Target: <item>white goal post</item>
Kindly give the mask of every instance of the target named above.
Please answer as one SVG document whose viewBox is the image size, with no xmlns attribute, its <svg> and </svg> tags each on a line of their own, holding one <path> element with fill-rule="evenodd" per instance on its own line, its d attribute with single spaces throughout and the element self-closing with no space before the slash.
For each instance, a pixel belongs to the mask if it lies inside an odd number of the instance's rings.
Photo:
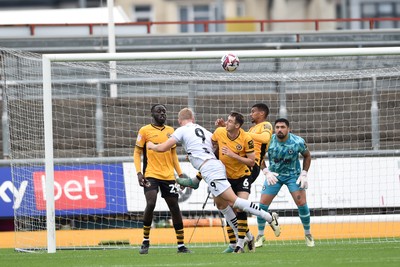
<svg viewBox="0 0 400 267">
<path fill-rule="evenodd" d="M 227 51 L 84 54 L 44 54 L 42 58 L 17 55 L 25 60 L 31 59 L 34 64 L 15 68 L 26 70 L 42 65 L 42 85 L 37 73 L 11 77 L 14 70 L 5 76 L 10 87 L 16 86 L 20 91 L 8 90 L 8 111 L 14 121 L 10 123 L 10 148 L 11 170 L 14 184 L 20 186 L 27 179 L 36 186 L 26 191 L 33 192 L 30 201 L 21 201 L 23 207 L 15 211 L 16 248 L 20 250 L 46 250 L 51 254 L 62 248 L 135 247 L 141 243 L 142 233 L 140 222 L 144 206 L 143 190 L 138 186 L 132 155 L 137 131 L 140 127 L 151 122 L 149 112 L 151 105 L 159 102 L 167 107 L 169 125 L 177 127 L 177 112 L 186 105 L 194 109 L 198 122 L 213 131 L 215 118 L 226 117 L 232 109 L 247 115 L 254 104 L 265 103 L 270 107 L 269 122 L 283 116 L 289 119 L 293 131 L 306 139 L 313 157 L 310 172 L 310 187 L 307 192 L 308 202 L 312 212 L 311 227 L 317 242 L 371 242 L 398 241 L 400 237 L 400 183 L 399 119 L 400 91 L 400 47 L 376 48 L 229 51 L 239 56 L 240 64 L 236 72 L 229 73 L 222 70 L 220 60 Z M 224 243 L 223 226 L 211 198 L 207 200 L 207 188 L 203 183 L 199 189 L 182 192 L 181 209 L 185 219 L 185 241 L 191 246 L 216 245 Z M 296 206 L 285 188 L 276 198 L 270 208 L 280 213 L 283 235 L 280 239 L 266 236 L 270 243 L 302 242 L 302 230 Z M 175 244 L 173 232 L 162 233 L 157 231 L 168 230 L 168 209 L 159 196 L 156 211 L 158 216 L 151 233 L 152 247 Z M 251 201 L 258 202 L 264 177 L 260 176 L 252 186 Z M 195 176 L 196 172 L 185 160 L 184 153 L 180 149 L 181 166 L 186 174 Z M 34 128 L 38 136 L 33 143 L 23 134 L 18 135 L 22 128 Z M 255 235 L 257 230 L 255 217 L 249 217 L 249 224 Z M 109 87 L 117 84 L 118 94 L 110 97 Z M 251 122 L 247 117 L 244 129 L 250 128 Z M 116 69 L 110 70 L 110 61 L 116 62 Z M 46 243 L 38 242 L 46 232 Z M 116 79 L 110 79 L 110 73 L 116 72 Z M 68 234 L 74 236 L 74 241 L 68 238 Z M 42 86 L 43 90 L 31 91 Z M 157 238 L 166 235 L 169 239 Z"/>
</svg>

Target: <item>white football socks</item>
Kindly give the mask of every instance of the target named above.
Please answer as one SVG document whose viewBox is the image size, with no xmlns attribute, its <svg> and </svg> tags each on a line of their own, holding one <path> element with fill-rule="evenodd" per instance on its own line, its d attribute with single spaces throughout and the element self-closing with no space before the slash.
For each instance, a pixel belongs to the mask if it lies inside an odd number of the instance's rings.
<svg viewBox="0 0 400 267">
<path fill-rule="evenodd" d="M 224 216 L 226 220 L 229 225 L 234 231 L 236 236 L 237 236 L 238 230 L 238 223 L 236 215 L 232 208 L 229 206 L 228 206 L 224 209 L 219 210 L 221 211 L 221 212 Z"/>
<path fill-rule="evenodd" d="M 269 223 L 273 222 L 272 221 L 272 217 L 271 214 L 263 210 L 256 204 L 248 200 L 244 199 L 238 197 L 235 202 L 233 207 L 236 208 L 237 208 L 250 213 L 256 216 L 260 216 L 261 217 Z"/>
</svg>

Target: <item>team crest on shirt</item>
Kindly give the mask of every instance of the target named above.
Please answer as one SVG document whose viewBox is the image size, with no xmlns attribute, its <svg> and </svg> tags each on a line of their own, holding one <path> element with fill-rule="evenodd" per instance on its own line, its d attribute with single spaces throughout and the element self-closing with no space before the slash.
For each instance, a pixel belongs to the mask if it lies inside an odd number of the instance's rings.
<svg viewBox="0 0 400 267">
<path fill-rule="evenodd" d="M 242 147 L 239 143 L 238 145 L 237 143 L 236 148 L 238 151 L 242 150 Z"/>
<path fill-rule="evenodd" d="M 265 123 L 267 124 L 264 124 L 264 129 L 272 130 L 272 128 L 270 124 L 269 123 Z"/>
</svg>

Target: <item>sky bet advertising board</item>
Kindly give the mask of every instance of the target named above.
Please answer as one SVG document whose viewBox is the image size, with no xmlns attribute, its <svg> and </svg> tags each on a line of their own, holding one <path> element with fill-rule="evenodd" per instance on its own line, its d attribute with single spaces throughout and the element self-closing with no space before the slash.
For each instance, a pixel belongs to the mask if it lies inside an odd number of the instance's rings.
<svg viewBox="0 0 400 267">
<path fill-rule="evenodd" d="M 56 216 L 65 216 L 79 214 L 94 214 L 127 213 L 126 201 L 122 169 L 122 165 L 118 164 L 112 164 L 108 165 L 63 166 L 55 167 L 54 178 L 54 191 Z M 14 217 L 14 210 L 18 215 L 35 216 L 46 215 L 46 209 L 45 171 L 43 167 L 38 168 L 26 167 L 14 167 L 14 174 L 17 177 L 25 177 L 12 182 L 11 167 L 0 167 L 0 218 L 9 217 Z"/>
</svg>

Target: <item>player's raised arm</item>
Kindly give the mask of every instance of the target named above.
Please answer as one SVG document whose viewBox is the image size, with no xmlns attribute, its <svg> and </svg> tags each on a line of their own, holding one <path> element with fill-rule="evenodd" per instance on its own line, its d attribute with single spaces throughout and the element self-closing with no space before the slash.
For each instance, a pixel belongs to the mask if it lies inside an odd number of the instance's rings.
<svg viewBox="0 0 400 267">
<path fill-rule="evenodd" d="M 147 145 L 148 149 L 151 150 L 158 152 L 164 152 L 170 150 L 175 144 L 176 146 L 177 141 L 173 138 L 169 138 L 168 140 L 160 144 L 157 144 L 157 145 L 151 142 L 148 142 Z"/>
<path fill-rule="evenodd" d="M 272 136 L 272 130 L 266 130 L 260 133 L 253 133 L 249 132 L 249 133 L 253 140 L 262 143 L 269 143 Z"/>
<path fill-rule="evenodd" d="M 220 127 L 225 127 L 226 125 L 225 121 L 223 120 L 225 119 L 219 118 L 215 121 L 215 126 Z"/>
</svg>

